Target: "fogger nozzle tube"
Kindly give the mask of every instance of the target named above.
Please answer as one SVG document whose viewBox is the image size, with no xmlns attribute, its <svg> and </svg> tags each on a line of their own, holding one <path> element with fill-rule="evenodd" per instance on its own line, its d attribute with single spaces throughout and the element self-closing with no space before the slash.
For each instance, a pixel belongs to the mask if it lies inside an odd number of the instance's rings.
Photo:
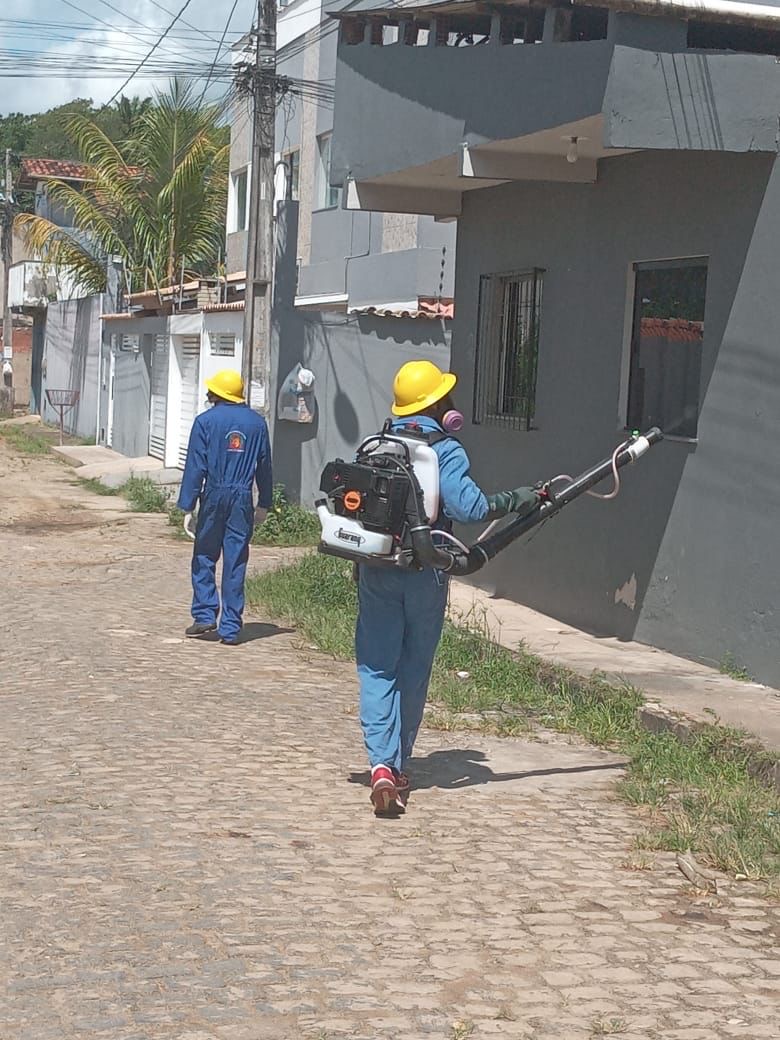
<svg viewBox="0 0 780 1040">
<path fill-rule="evenodd" d="M 463 576 L 475 573 L 512 542 L 561 510 L 572 501 L 584 494 L 614 471 L 634 462 L 663 439 L 663 432 L 657 427 L 653 427 L 643 435 L 633 437 L 617 452 L 585 471 L 560 490 L 550 495 L 528 513 L 516 518 L 494 533 L 471 547 L 468 553 L 446 550 L 439 550 L 452 558 L 450 566 L 441 568 L 456 576 Z"/>
</svg>

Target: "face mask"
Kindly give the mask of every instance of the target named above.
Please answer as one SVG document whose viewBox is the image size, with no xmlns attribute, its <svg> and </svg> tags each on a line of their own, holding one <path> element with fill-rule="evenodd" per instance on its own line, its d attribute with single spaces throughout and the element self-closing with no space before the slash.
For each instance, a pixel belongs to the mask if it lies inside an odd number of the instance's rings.
<svg viewBox="0 0 780 1040">
<path fill-rule="evenodd" d="M 445 413 L 441 421 L 442 428 L 449 433 L 457 433 L 462 429 L 465 421 L 463 414 L 457 410 L 451 409 Z"/>
</svg>

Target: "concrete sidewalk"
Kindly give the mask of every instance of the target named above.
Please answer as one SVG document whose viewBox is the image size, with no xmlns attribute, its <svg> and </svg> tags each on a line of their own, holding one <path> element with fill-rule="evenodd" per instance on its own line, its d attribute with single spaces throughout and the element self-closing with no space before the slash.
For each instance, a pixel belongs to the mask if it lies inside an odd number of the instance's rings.
<svg viewBox="0 0 780 1040">
<path fill-rule="evenodd" d="M 474 612 L 480 621 L 484 618 L 491 636 L 498 643 L 514 650 L 522 644 L 529 651 L 583 675 L 598 671 L 615 680 L 623 680 L 642 690 L 648 697 L 670 711 L 683 713 L 697 720 L 712 722 L 716 716 L 723 724 L 743 729 L 759 737 L 764 747 L 780 751 L 780 692 L 760 684 L 734 680 L 711 668 L 635 642 L 622 642 L 614 638 L 592 636 L 524 606 L 504 599 L 492 598 L 482 591 L 460 582 L 452 582 L 450 596 L 451 611 L 458 617 Z"/>
<path fill-rule="evenodd" d="M 100 445 L 53 446 L 52 451 L 78 470 L 78 476 L 85 479 L 96 479 L 108 487 L 116 488 L 122 485 L 132 476 L 139 478 L 148 478 L 160 485 L 171 486 L 181 484 L 182 470 L 166 468 L 161 460 L 148 456 L 130 458 Z"/>
</svg>

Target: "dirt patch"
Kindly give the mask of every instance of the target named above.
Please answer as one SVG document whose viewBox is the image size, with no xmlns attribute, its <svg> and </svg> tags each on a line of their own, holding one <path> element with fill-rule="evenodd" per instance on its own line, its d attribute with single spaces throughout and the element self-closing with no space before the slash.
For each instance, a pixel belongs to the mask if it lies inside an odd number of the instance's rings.
<svg viewBox="0 0 780 1040">
<path fill-rule="evenodd" d="M 20 535 L 32 536 L 69 533 L 74 531 L 91 529 L 108 525 L 107 521 L 103 518 L 90 514 L 82 513 L 78 514 L 61 514 L 55 517 L 51 516 L 39 516 L 0 524 L 0 529 Z"/>
</svg>

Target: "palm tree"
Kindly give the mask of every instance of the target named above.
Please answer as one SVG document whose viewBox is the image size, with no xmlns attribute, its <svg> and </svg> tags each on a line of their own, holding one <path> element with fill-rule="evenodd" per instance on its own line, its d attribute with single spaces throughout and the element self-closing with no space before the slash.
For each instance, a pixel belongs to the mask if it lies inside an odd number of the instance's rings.
<svg viewBox="0 0 780 1040">
<path fill-rule="evenodd" d="M 152 97 L 141 98 L 137 96 L 129 98 L 123 95 L 115 104 L 115 111 L 126 137 L 131 137 L 138 121 L 146 114 L 153 103 Z"/>
<path fill-rule="evenodd" d="M 31 249 L 45 261 L 73 276 L 85 292 L 101 292 L 106 287 L 106 261 L 109 256 L 121 256 L 132 290 L 173 284 L 183 269 L 187 275 L 213 274 L 224 241 L 229 157 L 229 132 L 218 124 L 219 107 L 196 102 L 192 85 L 172 81 L 167 91 L 156 94 L 153 104 L 138 116 L 128 141 L 118 146 L 91 120 L 80 115 L 69 120 L 68 130 L 85 161 L 88 176 L 81 188 L 56 180 L 49 183 L 49 195 L 71 214 L 73 230 L 64 229 L 34 214 L 19 214 L 16 219 Z"/>
</svg>

